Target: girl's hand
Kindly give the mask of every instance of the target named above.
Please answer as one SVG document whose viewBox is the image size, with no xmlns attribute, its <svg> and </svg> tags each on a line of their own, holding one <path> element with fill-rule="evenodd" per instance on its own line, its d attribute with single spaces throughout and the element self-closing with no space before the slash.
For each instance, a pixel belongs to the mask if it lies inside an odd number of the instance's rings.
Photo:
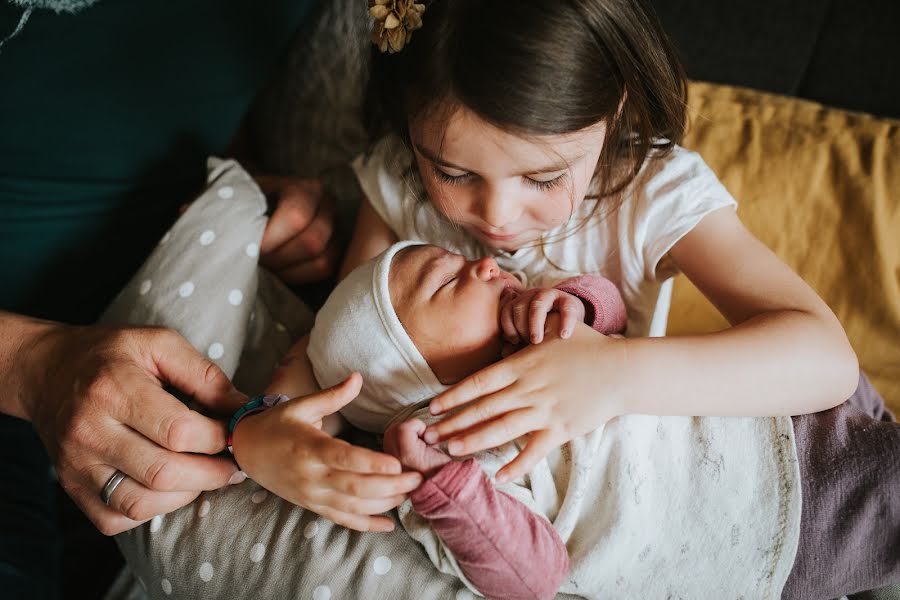
<svg viewBox="0 0 900 600">
<path fill-rule="evenodd" d="M 441 414 L 460 406 L 460 410 L 428 428 L 423 439 L 430 444 L 449 439 L 448 451 L 452 456 L 460 456 L 499 446 L 527 434 L 530 438 L 518 457 L 498 471 L 498 481 L 509 481 L 526 473 L 554 448 L 596 429 L 623 412 L 625 387 L 627 383 L 626 358 L 628 340 L 605 337 L 586 326 L 575 326 L 572 338 L 566 342 L 551 334 L 545 343 L 531 346 L 470 376 L 433 400 L 430 405 L 431 414 Z M 558 315 L 550 315 L 551 331 Z"/>
<path fill-rule="evenodd" d="M 506 342 L 515 345 L 522 341 L 537 344 L 544 339 L 547 315 L 552 312 L 559 313 L 561 319 L 560 328 L 560 337 L 566 339 L 570 337 L 576 324 L 584 322 L 585 310 L 583 302 L 574 295 L 552 288 L 536 288 L 518 292 L 508 288 L 501 299 L 500 323 Z"/>
<path fill-rule="evenodd" d="M 337 386 L 305 397 L 293 399 L 271 409 L 240 420 L 233 433 L 233 447 L 235 458 L 249 476 L 267 489 L 290 502 L 309 509 L 337 524 L 360 531 L 389 531 L 393 529 L 393 520 L 383 516 L 370 516 L 388 511 L 402 503 L 408 493 L 421 484 L 422 476 L 416 472 L 401 473 L 401 463 L 392 456 L 353 445 L 327 434 L 319 428 L 324 417 L 334 413 L 358 395 L 362 379 L 357 373 Z"/>
</svg>

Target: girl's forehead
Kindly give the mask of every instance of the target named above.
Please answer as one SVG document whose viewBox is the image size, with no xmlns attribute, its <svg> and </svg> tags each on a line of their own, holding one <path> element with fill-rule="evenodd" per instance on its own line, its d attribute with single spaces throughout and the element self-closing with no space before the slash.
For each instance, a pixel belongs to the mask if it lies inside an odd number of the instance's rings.
<svg viewBox="0 0 900 600">
<path fill-rule="evenodd" d="M 411 125 L 410 129 L 413 143 L 419 151 L 429 159 L 437 158 L 444 162 L 469 166 L 481 164 L 503 164 L 530 172 L 544 170 L 561 162 L 574 163 L 585 155 L 599 151 L 603 144 L 606 126 L 603 121 L 587 128 L 569 133 L 549 135 L 530 135 L 526 133 L 507 131 L 483 119 L 465 106 L 459 105 L 452 110 L 436 110 Z"/>
</svg>

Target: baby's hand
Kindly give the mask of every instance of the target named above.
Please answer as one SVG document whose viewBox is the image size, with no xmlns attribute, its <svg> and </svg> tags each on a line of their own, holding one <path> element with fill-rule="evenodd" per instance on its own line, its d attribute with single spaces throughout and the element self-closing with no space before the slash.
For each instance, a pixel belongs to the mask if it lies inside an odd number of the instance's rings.
<svg viewBox="0 0 900 600">
<path fill-rule="evenodd" d="M 401 463 L 405 469 L 419 472 L 426 478 L 431 476 L 452 459 L 443 452 L 425 443 L 422 437 L 426 428 L 425 423 L 419 419 L 411 419 L 391 426 L 384 434 L 384 448 L 386 452 L 396 457 Z"/>
<path fill-rule="evenodd" d="M 585 317 L 585 308 L 583 302 L 577 297 L 554 288 L 535 288 L 518 293 L 511 290 L 505 291 L 501 303 L 500 323 L 505 338 L 511 344 L 518 344 L 522 341 L 536 345 L 543 340 L 547 315 L 552 312 L 560 313 L 560 337 L 566 339 L 570 337 L 576 324 L 583 321 Z"/>
</svg>

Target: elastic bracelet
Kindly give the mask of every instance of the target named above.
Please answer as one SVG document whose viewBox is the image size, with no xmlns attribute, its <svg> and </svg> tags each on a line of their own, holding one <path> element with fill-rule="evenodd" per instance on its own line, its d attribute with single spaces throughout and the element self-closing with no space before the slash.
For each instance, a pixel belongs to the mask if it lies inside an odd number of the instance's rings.
<svg viewBox="0 0 900 600">
<path fill-rule="evenodd" d="M 227 449 L 233 455 L 233 434 L 237 424 L 246 416 L 267 410 L 289 400 L 289 397 L 283 394 L 270 394 L 266 395 L 259 395 L 252 398 L 234 413 L 228 424 Z"/>
</svg>

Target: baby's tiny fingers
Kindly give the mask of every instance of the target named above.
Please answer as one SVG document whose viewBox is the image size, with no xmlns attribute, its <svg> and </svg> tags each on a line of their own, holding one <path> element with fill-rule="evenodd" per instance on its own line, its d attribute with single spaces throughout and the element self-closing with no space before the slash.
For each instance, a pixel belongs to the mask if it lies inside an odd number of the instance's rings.
<svg viewBox="0 0 900 600">
<path fill-rule="evenodd" d="M 531 344 L 538 344 L 543 340 L 544 334 L 544 327 L 547 314 L 552 308 L 553 302 L 543 292 L 535 298 L 530 307 L 529 322 L 530 338 Z"/>
<path fill-rule="evenodd" d="M 581 321 L 582 317 L 579 310 L 581 301 L 573 297 L 565 297 L 560 299 L 559 304 L 559 310 L 561 319 L 560 328 L 560 337 L 567 339 L 572 335 L 575 325 Z"/>
<path fill-rule="evenodd" d="M 500 323 L 502 332 L 506 340 L 511 344 L 519 344 L 519 337 L 513 319 L 513 303 L 508 303 L 502 307 L 500 314 Z"/>
</svg>

